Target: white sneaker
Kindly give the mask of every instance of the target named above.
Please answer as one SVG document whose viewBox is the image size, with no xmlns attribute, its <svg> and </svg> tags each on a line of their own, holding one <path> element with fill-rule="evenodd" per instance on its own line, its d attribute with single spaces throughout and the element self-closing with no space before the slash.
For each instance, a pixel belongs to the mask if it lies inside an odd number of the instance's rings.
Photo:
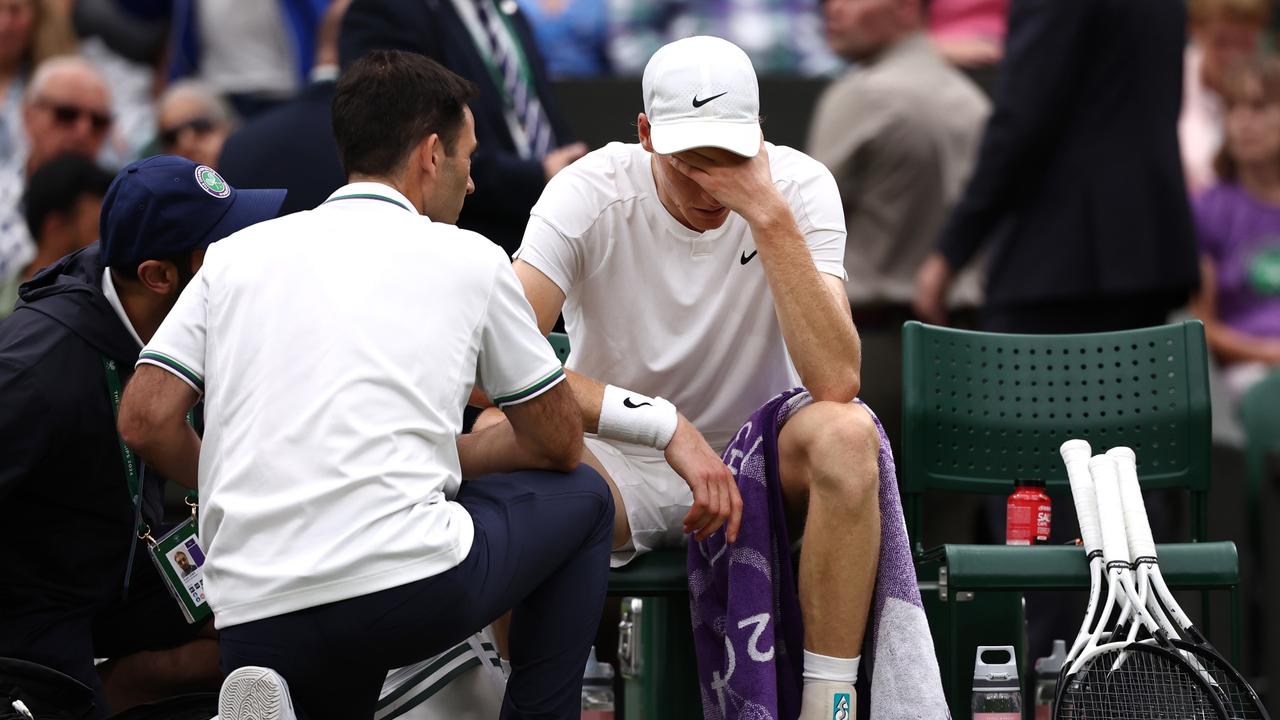
<svg viewBox="0 0 1280 720">
<path fill-rule="evenodd" d="M 802 705 L 799 720 L 856 720 L 856 693 L 854 685 L 847 683 L 821 682 L 805 682 L 803 686 Z"/>
<path fill-rule="evenodd" d="M 284 678 L 270 668 L 246 666 L 235 670 L 224 680 L 219 696 L 219 719 L 224 720 L 296 720 L 287 684 Z"/>
</svg>

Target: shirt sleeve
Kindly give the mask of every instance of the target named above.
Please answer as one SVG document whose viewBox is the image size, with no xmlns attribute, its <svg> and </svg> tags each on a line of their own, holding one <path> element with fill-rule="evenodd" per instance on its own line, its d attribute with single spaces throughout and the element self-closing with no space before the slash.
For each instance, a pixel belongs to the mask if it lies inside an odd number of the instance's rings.
<svg viewBox="0 0 1280 720">
<path fill-rule="evenodd" d="M 538 330 L 533 310 L 524 295 L 519 281 L 504 255 L 497 269 L 482 323 L 478 359 L 478 377 L 481 385 L 496 405 L 501 408 L 525 402 L 537 397 L 565 379 L 564 372 L 549 343 Z"/>
<path fill-rule="evenodd" d="M 845 218 L 837 185 L 830 171 L 815 161 L 809 160 L 814 169 L 792 187 L 790 200 L 797 224 L 809 248 L 816 267 L 819 271 L 847 281 L 848 277 L 844 265 L 846 234 Z"/>
<path fill-rule="evenodd" d="M 43 398 L 29 369 L 10 366 L 0 361 L 0 397 L 4 398 L 5 411 L 0 414 L 0 451 L 5 459 L 0 465 L 0 501 L 19 488 L 32 470 L 55 445 L 50 426 L 45 422 L 31 423 L 32 418 L 45 416 L 50 411 L 48 396 Z M 56 417 L 58 413 L 50 413 L 47 417 Z"/>
<path fill-rule="evenodd" d="M 207 318 L 207 287 L 204 269 L 195 275 L 150 341 L 140 354 L 137 365 L 148 364 L 155 365 L 176 375 L 199 393 L 203 393 L 206 350 Z"/>
<path fill-rule="evenodd" d="M 547 220 L 535 214 L 530 216 L 521 245 L 513 257 L 528 263 L 548 277 L 567 296 L 582 274 L 583 257 L 580 239 L 568 237 Z"/>
</svg>

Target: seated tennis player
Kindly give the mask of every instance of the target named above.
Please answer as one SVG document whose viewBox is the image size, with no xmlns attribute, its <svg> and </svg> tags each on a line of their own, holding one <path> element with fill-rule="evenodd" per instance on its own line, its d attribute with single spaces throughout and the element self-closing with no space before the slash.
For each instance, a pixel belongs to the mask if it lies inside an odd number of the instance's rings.
<svg viewBox="0 0 1280 720">
<path fill-rule="evenodd" d="M 792 537 L 804 536 L 798 571 L 804 630 L 804 718 L 830 719 L 836 694 L 853 692 L 877 567 L 880 533 L 878 503 L 878 432 L 866 407 L 851 402 L 860 389 L 860 347 L 844 290 L 845 219 L 835 181 L 825 167 L 799 151 L 763 142 L 755 71 L 743 50 L 719 38 L 695 37 L 671 43 L 654 54 L 643 75 L 645 112 L 638 117 L 639 144 L 613 143 L 588 155 L 552 179 L 535 208 L 513 265 L 545 334 L 563 310 L 572 347 L 569 381 L 581 406 L 588 437 L 584 459 L 609 480 L 617 505 L 612 562 L 616 567 L 655 547 L 680 544 L 689 532 L 700 541 L 723 527 L 731 542 L 737 537 L 741 503 L 733 475 L 721 460 L 722 451 L 756 409 L 781 391 L 803 384 L 814 401 L 793 415 L 779 433 L 781 477 Z"/>
</svg>

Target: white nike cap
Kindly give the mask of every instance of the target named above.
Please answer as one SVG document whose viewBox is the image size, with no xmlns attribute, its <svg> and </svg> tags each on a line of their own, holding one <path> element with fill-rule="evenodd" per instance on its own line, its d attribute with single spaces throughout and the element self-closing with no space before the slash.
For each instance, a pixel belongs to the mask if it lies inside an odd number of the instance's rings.
<svg viewBox="0 0 1280 720">
<path fill-rule="evenodd" d="M 761 141 L 758 82 L 752 63 L 744 51 L 729 41 L 713 36 L 695 36 L 670 43 L 659 49 L 646 64 L 642 83 L 645 111 L 651 126 L 651 141 L 657 154 L 671 154 L 698 147 L 721 148 L 745 157 L 753 157 L 758 153 Z"/>
</svg>

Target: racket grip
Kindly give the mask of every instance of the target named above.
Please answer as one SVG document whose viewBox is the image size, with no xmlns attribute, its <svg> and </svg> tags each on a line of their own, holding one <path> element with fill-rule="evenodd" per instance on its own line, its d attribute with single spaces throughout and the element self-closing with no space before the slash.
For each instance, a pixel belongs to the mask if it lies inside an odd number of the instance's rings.
<svg viewBox="0 0 1280 720">
<path fill-rule="evenodd" d="M 1133 450 L 1127 447 L 1117 447 L 1107 451 L 1107 456 L 1115 460 L 1118 473 L 1118 480 L 1131 559 L 1136 561 L 1140 557 L 1156 558 L 1156 550 L 1136 469 L 1136 458 Z"/>
<path fill-rule="evenodd" d="M 1129 551 L 1125 529 L 1115 461 L 1111 458 L 1104 455 L 1096 455 L 1089 461 L 1089 470 L 1094 482 L 1097 499 L 1098 515 L 1102 536 L 1104 561 L 1110 566 L 1114 562 L 1129 564 Z"/>
<path fill-rule="evenodd" d="M 1060 445 L 1060 454 L 1066 467 L 1085 551 L 1088 554 L 1102 550 L 1102 541 L 1097 516 L 1097 499 L 1093 480 L 1090 474 L 1089 464 L 1092 453 L 1091 446 L 1087 441 L 1079 439 L 1071 439 Z"/>
</svg>

